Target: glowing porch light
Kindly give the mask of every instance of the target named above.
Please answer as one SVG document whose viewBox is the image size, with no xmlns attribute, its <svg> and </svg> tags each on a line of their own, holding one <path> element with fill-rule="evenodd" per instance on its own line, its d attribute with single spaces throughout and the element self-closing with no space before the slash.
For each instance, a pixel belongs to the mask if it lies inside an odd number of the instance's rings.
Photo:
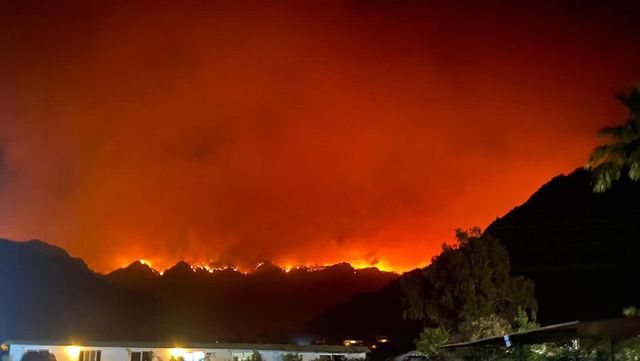
<svg viewBox="0 0 640 361">
<path fill-rule="evenodd" d="M 389 339 L 385 336 L 380 336 L 376 337 L 377 344 L 378 343 L 388 343 L 389 341 Z"/>
<path fill-rule="evenodd" d="M 358 345 L 362 343 L 362 341 L 353 339 L 347 339 L 343 341 L 344 346 L 348 346 L 346 347 Z"/>
<path fill-rule="evenodd" d="M 71 358 L 74 359 L 78 359 L 81 349 L 79 346 L 71 345 L 73 346 L 67 346 L 65 349 L 66 354 Z"/>
<path fill-rule="evenodd" d="M 180 357 L 184 357 L 185 353 L 186 353 L 185 349 L 181 348 L 172 348 L 170 351 L 171 356 L 176 358 Z"/>
</svg>

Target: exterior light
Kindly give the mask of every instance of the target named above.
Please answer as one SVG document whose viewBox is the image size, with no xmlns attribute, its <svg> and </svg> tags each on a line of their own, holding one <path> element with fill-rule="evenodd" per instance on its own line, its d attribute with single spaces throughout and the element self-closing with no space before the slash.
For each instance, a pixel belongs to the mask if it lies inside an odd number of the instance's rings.
<svg viewBox="0 0 640 361">
<path fill-rule="evenodd" d="M 362 345 L 363 341 L 359 340 L 351 339 L 347 339 L 343 341 L 344 346 L 350 347 L 348 346 Z"/>
<path fill-rule="evenodd" d="M 65 351 L 70 358 L 75 359 L 77 360 L 80 354 L 81 348 L 78 346 L 67 346 L 65 350 Z"/>
<path fill-rule="evenodd" d="M 180 348 L 172 348 L 170 351 L 171 356 L 174 357 L 178 358 L 179 357 L 184 357 L 185 351 L 184 349 Z"/>
</svg>

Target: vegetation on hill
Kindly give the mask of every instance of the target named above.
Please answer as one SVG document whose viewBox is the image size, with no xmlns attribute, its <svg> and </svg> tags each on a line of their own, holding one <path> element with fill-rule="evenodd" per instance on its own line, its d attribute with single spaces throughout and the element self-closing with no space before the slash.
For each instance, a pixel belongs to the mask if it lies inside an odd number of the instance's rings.
<svg viewBox="0 0 640 361">
<path fill-rule="evenodd" d="M 497 317 L 508 321 L 514 319 L 519 309 L 534 311 L 537 307 L 535 299 L 533 282 L 522 277 L 510 275 L 509 254 L 496 238 L 483 234 L 478 227 L 466 231 L 460 230 L 456 232 L 457 244 L 450 246 L 445 244 L 441 254 L 434 257 L 431 263 L 419 277 L 403 278 L 403 287 L 407 300 L 406 317 L 423 320 L 426 324 L 440 326 L 464 339 L 471 339 L 475 328 L 474 323 L 484 318 Z"/>
<path fill-rule="evenodd" d="M 522 277 L 511 275 L 509 257 L 505 248 L 495 238 L 483 234 L 479 228 L 474 228 L 465 231 L 461 230 L 456 231 L 457 242 L 454 246 L 443 245 L 443 251 L 416 277 L 406 277 L 401 279 L 407 303 L 405 317 L 422 320 L 427 327 L 422 333 L 417 344 L 423 351 L 431 353 L 437 350 L 437 345 L 450 341 L 467 341 L 507 333 L 514 330 L 515 320 L 522 319 L 522 315 L 534 314 L 537 306 L 534 296 L 533 282 Z"/>
</svg>

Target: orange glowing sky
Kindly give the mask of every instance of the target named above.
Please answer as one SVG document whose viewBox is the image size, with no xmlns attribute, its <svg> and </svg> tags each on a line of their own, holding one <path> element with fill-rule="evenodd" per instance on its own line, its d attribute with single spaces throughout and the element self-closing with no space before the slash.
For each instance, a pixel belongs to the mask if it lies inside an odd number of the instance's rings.
<svg viewBox="0 0 640 361">
<path fill-rule="evenodd" d="M 426 264 L 457 227 L 484 226 L 522 202 L 549 178 L 583 165 L 591 148 L 596 144 L 595 130 L 608 123 L 622 121 L 625 114 L 612 95 L 640 82 L 640 12 L 635 2 L 530 1 L 526 2 L 490 1 L 377 1 L 211 1 L 39 2 L 10 0 L 0 4 L 0 236 L 19 240 L 38 238 L 63 247 L 102 273 L 143 257 L 161 269 L 180 259 L 196 262 L 210 260 L 247 267 L 267 258 L 281 265 L 311 265 L 349 261 L 359 266 L 376 265 L 384 269 L 403 270 Z"/>
</svg>

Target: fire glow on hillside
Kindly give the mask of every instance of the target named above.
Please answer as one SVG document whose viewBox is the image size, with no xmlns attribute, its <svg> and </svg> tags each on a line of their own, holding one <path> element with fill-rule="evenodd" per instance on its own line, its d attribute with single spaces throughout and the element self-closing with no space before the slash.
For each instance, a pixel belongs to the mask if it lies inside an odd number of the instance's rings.
<svg viewBox="0 0 640 361">
<path fill-rule="evenodd" d="M 219 265 L 212 261 L 207 262 L 200 262 L 188 263 L 193 272 L 201 271 L 205 271 L 209 273 L 213 273 L 225 271 L 231 271 L 246 274 L 254 272 L 264 265 L 265 265 L 265 262 L 261 262 L 250 268 L 242 268 L 242 269 L 232 265 Z M 296 265 L 286 264 L 282 265 L 274 264 L 274 266 L 278 267 L 285 273 L 289 273 L 298 270 L 303 270 L 311 272 L 323 270 L 333 265 Z M 137 262 L 148 267 L 155 272 L 161 275 L 169 268 L 175 264 L 168 262 L 151 262 L 145 259 L 139 259 Z M 385 267 L 384 264 L 376 264 L 372 265 L 366 264 L 350 263 L 348 264 L 356 270 L 375 268 L 384 272 L 396 272 L 394 269 Z M 119 268 L 125 268 L 130 264 L 124 264 Z"/>
</svg>

